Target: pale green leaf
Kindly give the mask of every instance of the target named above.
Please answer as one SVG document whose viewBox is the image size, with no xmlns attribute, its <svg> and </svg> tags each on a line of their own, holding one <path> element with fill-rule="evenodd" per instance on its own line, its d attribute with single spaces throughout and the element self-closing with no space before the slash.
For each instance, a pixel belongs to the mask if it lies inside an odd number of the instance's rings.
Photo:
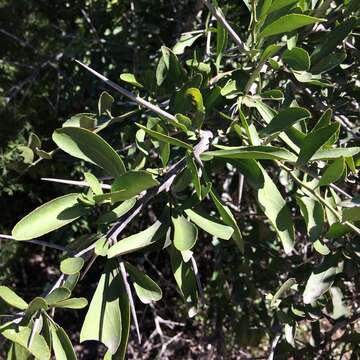
<svg viewBox="0 0 360 360">
<path fill-rule="evenodd" d="M 51 325 L 50 327 L 51 329 L 52 343 L 56 360 L 76 360 L 77 358 L 74 349 L 68 336 L 64 330 L 64 329 L 58 326 L 55 329 L 55 326 Z"/>
<path fill-rule="evenodd" d="M 27 302 L 26 302 L 12 290 L 5 286 L 0 286 L 0 298 L 8 304 L 13 307 L 23 310 L 27 308 L 28 306 Z"/>
<path fill-rule="evenodd" d="M 185 212 L 192 222 L 193 222 L 203 230 L 208 233 L 218 238 L 226 240 L 230 239 L 233 234 L 234 230 L 232 227 L 216 222 L 210 218 L 202 216 L 196 212 L 188 208 Z"/>
<path fill-rule="evenodd" d="M 184 251 L 189 250 L 194 246 L 197 240 L 198 236 L 198 230 L 196 226 L 190 222 L 182 215 L 178 215 L 177 217 L 172 217 L 172 220 L 174 228 L 174 238 L 173 242 L 175 247 L 180 251 Z"/>
<path fill-rule="evenodd" d="M 80 217 L 86 214 L 85 208 L 77 201 L 79 194 L 77 193 L 71 193 L 52 200 L 42 205 L 34 210 L 18 222 L 12 230 L 12 235 L 15 240 L 28 240 L 39 237 L 66 225 Z"/>
<path fill-rule="evenodd" d="M 129 73 L 124 73 L 120 75 L 120 79 L 123 81 L 132 85 L 139 88 L 143 88 L 143 85 L 137 81 L 137 80 L 134 75 L 135 74 Z"/>
<path fill-rule="evenodd" d="M 77 309 L 81 309 L 87 306 L 88 304 L 88 302 L 86 298 L 81 297 L 79 298 L 71 298 L 61 301 L 58 302 L 54 304 L 54 307 L 60 308 Z"/>
<path fill-rule="evenodd" d="M 74 274 L 79 272 L 82 268 L 84 264 L 84 259 L 81 257 L 70 257 L 72 258 L 67 258 L 62 261 L 61 260 L 60 268 L 61 272 L 68 275 Z"/>
<path fill-rule="evenodd" d="M 9 340 L 14 342 L 27 349 L 36 359 L 41 360 L 50 360 L 50 350 L 43 336 L 35 332 L 32 339 L 30 347 L 28 345 L 29 341 L 32 331 L 30 328 L 21 326 L 14 324 L 10 324 L 7 326 L 2 326 L 0 332 L 3 336 Z"/>
<path fill-rule="evenodd" d="M 284 282 L 274 295 L 271 301 L 270 306 L 276 306 L 277 308 L 277 300 L 288 290 L 295 284 L 296 284 L 296 279 L 294 278 L 289 278 Z"/>
<path fill-rule="evenodd" d="M 103 194 L 103 191 L 101 185 L 99 181 L 92 173 L 88 172 L 84 173 L 85 180 L 95 195 Z"/>
<path fill-rule="evenodd" d="M 156 139 L 170 144 L 176 146 L 182 147 L 188 150 L 192 151 L 193 148 L 192 145 L 186 143 L 178 139 L 161 133 L 147 128 L 144 126 L 140 124 L 136 123 L 137 126 L 145 131 L 147 134 Z"/>
<path fill-rule="evenodd" d="M 96 340 L 102 342 L 113 355 L 118 349 L 121 341 L 122 323 L 119 298 L 124 290 L 123 288 L 121 276 L 120 277 L 115 261 L 108 261 L 100 279 L 92 299 L 81 330 L 80 337 L 80 342 L 83 342 L 87 340 Z"/>
<path fill-rule="evenodd" d="M 154 224 L 147 229 L 136 234 L 120 240 L 108 250 L 108 258 L 112 258 L 119 255 L 128 253 L 133 252 L 148 246 L 154 243 L 157 239 L 156 234 L 162 225 L 160 221 L 156 221 Z"/>
</svg>

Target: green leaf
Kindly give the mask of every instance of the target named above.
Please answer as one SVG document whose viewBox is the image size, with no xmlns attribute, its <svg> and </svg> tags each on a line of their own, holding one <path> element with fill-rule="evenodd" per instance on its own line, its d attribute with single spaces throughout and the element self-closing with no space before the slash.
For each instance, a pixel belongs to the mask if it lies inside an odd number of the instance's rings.
<svg viewBox="0 0 360 360">
<path fill-rule="evenodd" d="M 51 306 L 56 304 L 58 302 L 64 301 L 70 297 L 71 293 L 69 289 L 65 287 L 59 287 L 50 292 L 45 298 L 45 300 L 47 303 L 47 304 Z"/>
<path fill-rule="evenodd" d="M 341 204 L 342 208 L 343 206 L 342 213 L 342 217 L 343 221 L 356 221 L 360 220 L 360 197 L 356 196 L 358 197 L 354 197 L 350 200 L 344 201 Z"/>
<path fill-rule="evenodd" d="M 285 63 L 287 63 L 289 67 L 295 69 L 293 70 L 301 71 L 305 71 L 309 69 L 311 64 L 310 61 L 310 57 L 307 51 L 301 48 L 295 47 L 290 50 L 289 49 L 285 50 L 282 56 L 283 59 Z"/>
<path fill-rule="evenodd" d="M 339 130 L 339 126 L 338 122 L 311 132 L 307 134 L 302 145 L 297 162 L 298 165 L 305 165 L 310 159 L 314 161 L 313 156 L 333 135 Z"/>
<path fill-rule="evenodd" d="M 96 340 L 101 342 L 107 347 L 111 354 L 114 354 L 118 349 L 121 342 L 122 323 L 119 297 L 124 292 L 122 280 L 117 268 L 115 261 L 108 261 L 102 274 L 92 299 L 81 330 L 80 337 L 80 343 L 89 340 Z"/>
<path fill-rule="evenodd" d="M 65 121 L 62 125 L 62 127 L 79 127 L 91 130 L 95 128 L 96 126 L 96 118 L 93 114 L 85 113 L 81 113 L 71 117 L 71 118 Z"/>
<path fill-rule="evenodd" d="M 119 347 L 115 354 L 112 355 L 110 351 L 107 351 L 105 355 L 104 360 L 124 360 L 125 358 L 130 329 L 130 304 L 126 292 L 123 292 L 119 298 L 121 314 L 122 331 L 121 334 L 121 342 Z"/>
<path fill-rule="evenodd" d="M 67 127 L 65 128 L 55 130 L 52 137 L 54 142 L 56 143 L 58 147 L 67 153 L 75 157 L 89 162 L 102 168 L 110 175 L 117 177 L 122 175 L 126 171 L 123 162 L 120 157 L 112 147 L 103 139 L 98 135 L 86 129 L 74 127 Z"/>
<path fill-rule="evenodd" d="M 286 253 L 291 253 L 294 246 L 294 225 L 291 213 L 288 208 L 284 199 L 276 186 L 268 174 L 256 160 L 243 159 L 241 160 L 231 160 L 231 162 L 245 177 L 245 178 L 255 190 L 258 202 L 277 233 Z"/>
<path fill-rule="evenodd" d="M 190 262 L 184 262 L 181 253 L 172 246 L 169 249 L 170 258 L 171 262 L 171 267 L 177 284 L 179 288 L 181 294 L 185 302 L 188 307 L 188 313 L 189 317 L 195 316 L 198 312 L 197 304 L 198 302 L 198 292 L 195 274 L 191 265 Z"/>
<path fill-rule="evenodd" d="M 322 205 L 317 201 L 309 197 L 305 196 L 297 196 L 296 199 L 301 211 L 302 215 L 304 218 L 307 228 L 307 232 L 309 236 L 310 241 L 314 242 L 319 239 L 322 233 L 324 222 L 324 211 Z"/>
<path fill-rule="evenodd" d="M 329 261 L 325 258 L 324 262 L 312 272 L 306 284 L 305 289 L 303 293 L 303 300 L 305 304 L 311 304 L 326 292 L 331 286 L 333 282 L 333 278 L 336 273 L 336 266 L 334 266 L 333 262 Z"/>
<path fill-rule="evenodd" d="M 330 160 L 335 159 L 341 157 L 351 157 L 357 155 L 360 151 L 360 147 L 351 147 L 347 148 L 335 148 L 318 150 L 311 158 L 310 160 L 312 161 L 325 160 Z"/>
<path fill-rule="evenodd" d="M 162 297 L 162 291 L 158 285 L 147 275 L 143 272 L 139 270 L 128 262 L 126 262 L 125 265 L 127 271 L 134 286 L 136 293 L 139 298 L 143 303 L 147 304 L 153 301 L 159 301 Z"/>
<path fill-rule="evenodd" d="M 71 193 L 52 200 L 42 205 L 34 210 L 19 221 L 12 230 L 12 235 L 16 241 L 28 240 L 39 237 L 64 226 L 70 223 L 80 217 L 86 214 L 85 208 L 77 201 L 79 194 L 77 193 Z"/>
<path fill-rule="evenodd" d="M 111 211 L 107 212 L 100 216 L 96 222 L 97 224 L 101 224 L 110 223 L 115 221 L 120 217 L 125 214 L 132 209 L 136 202 L 136 198 L 131 198 L 133 199 L 126 200 L 122 203 L 111 210 Z"/>
<path fill-rule="evenodd" d="M 304 120 L 311 117 L 311 113 L 307 109 L 298 107 L 292 107 L 280 111 L 277 115 L 274 116 L 270 122 L 260 133 L 267 136 L 277 132 L 283 131 L 287 129 L 297 122 Z"/>
<path fill-rule="evenodd" d="M 8 304 L 13 307 L 14 307 L 18 309 L 25 310 L 28 306 L 27 302 L 26 302 L 12 290 L 5 286 L 0 286 L 0 298 Z"/>
<path fill-rule="evenodd" d="M 203 36 L 202 32 L 201 34 L 182 34 L 179 41 L 176 43 L 172 50 L 174 54 L 179 55 L 183 54 L 185 50 L 186 47 L 191 47 L 196 40 L 202 36 Z"/>
<path fill-rule="evenodd" d="M 328 185 L 335 182 L 340 179 L 345 170 L 346 164 L 345 166 L 345 161 L 343 157 L 341 157 L 337 159 L 326 168 L 319 182 L 319 186 L 323 186 Z"/>
<path fill-rule="evenodd" d="M 336 67 L 342 63 L 343 63 L 347 56 L 345 51 L 337 51 L 327 56 L 319 61 L 311 68 L 311 72 L 314 74 L 319 74 L 325 72 L 327 72 Z"/>
<path fill-rule="evenodd" d="M 210 190 L 210 195 L 216 207 L 218 212 L 222 219 L 225 224 L 230 226 L 232 227 L 234 231 L 232 235 L 232 238 L 240 249 L 243 254 L 244 250 L 244 241 L 241 232 L 235 219 L 228 206 L 224 205 L 219 198 L 215 192 L 211 189 Z"/>
<path fill-rule="evenodd" d="M 134 75 L 135 74 L 129 73 L 124 73 L 120 75 L 120 79 L 123 81 L 128 83 L 134 86 L 139 88 L 143 88 L 143 85 L 137 81 L 137 80 Z"/>
<path fill-rule="evenodd" d="M 95 246 L 95 254 L 101 256 L 107 256 L 109 245 L 108 238 L 107 240 L 106 236 L 104 236 L 102 237 L 96 241 Z"/>
<path fill-rule="evenodd" d="M 80 273 L 76 273 L 78 274 L 75 274 L 67 276 L 65 281 L 63 285 L 63 287 L 65 287 L 69 289 L 71 292 L 74 289 L 79 279 L 80 275 Z"/>
<path fill-rule="evenodd" d="M 236 159 L 242 159 L 281 160 L 292 162 L 296 162 L 297 156 L 284 148 L 277 147 L 273 146 L 246 146 L 232 147 L 218 146 L 222 150 L 210 151 L 203 153 L 206 156 L 211 156 L 223 158 Z"/>
<path fill-rule="evenodd" d="M 12 344 L 7 355 L 6 360 L 28 360 L 30 353 L 23 347 L 18 344 L 14 343 L 12 343 Z"/>
<path fill-rule="evenodd" d="M 296 279 L 294 278 L 290 278 L 285 281 L 274 295 L 271 301 L 270 306 L 273 307 L 277 307 L 277 300 L 288 290 L 295 284 L 296 284 Z"/>
<path fill-rule="evenodd" d="M 140 170 L 138 171 L 130 171 L 121 176 L 116 179 L 112 185 L 112 190 L 110 193 L 106 193 L 102 195 L 97 195 L 93 197 L 96 202 L 100 202 L 110 199 L 112 203 L 120 201 L 128 200 L 140 194 L 141 192 L 153 187 L 159 185 L 159 182 L 153 178 L 152 174 L 146 171 Z"/>
<path fill-rule="evenodd" d="M 321 60 L 326 58 L 330 53 L 336 49 L 349 34 L 356 25 L 357 21 L 356 18 L 351 18 L 341 22 L 336 28 L 329 32 L 327 32 L 319 42 L 319 45 L 315 49 L 311 56 L 311 60 L 312 64 L 315 64 Z"/>
<path fill-rule="evenodd" d="M 86 298 L 81 297 L 79 298 L 71 298 L 61 301 L 57 302 L 52 306 L 59 308 L 77 309 L 81 309 L 87 306 L 88 304 L 88 302 Z"/>
<path fill-rule="evenodd" d="M 108 92 L 104 91 L 105 92 L 102 92 L 99 99 L 98 106 L 99 115 L 107 114 L 109 111 L 111 114 L 111 107 L 114 101 L 114 99 Z"/>
<path fill-rule="evenodd" d="M 63 328 L 62 328 L 58 326 L 55 328 L 55 326 L 51 325 L 50 327 L 51 329 L 52 343 L 56 360 L 76 360 L 77 358 L 74 350 L 70 340 Z"/>
<path fill-rule="evenodd" d="M 136 234 L 123 239 L 119 241 L 108 250 L 108 258 L 112 258 L 116 256 L 136 251 L 152 244 L 159 239 L 155 236 L 162 225 L 160 221 L 156 221 L 154 224 L 147 229 Z"/>
<path fill-rule="evenodd" d="M 283 46 L 284 45 L 278 45 L 272 44 L 265 48 L 265 49 L 262 53 L 260 57 L 260 62 L 262 63 L 266 61 L 268 59 L 275 55 Z"/>
<path fill-rule="evenodd" d="M 299 1 L 297 0 L 275 0 L 273 1 L 272 1 L 271 5 L 268 10 L 267 13 L 268 14 L 272 13 L 290 5 L 296 4 Z"/>
<path fill-rule="evenodd" d="M 161 133 L 147 128 L 144 126 L 140 124 L 136 123 L 137 126 L 142 129 L 152 137 L 160 141 L 162 141 L 170 144 L 176 146 L 182 147 L 188 150 L 192 151 L 193 148 L 192 145 L 186 143 L 180 140 Z"/>
<path fill-rule="evenodd" d="M 85 172 L 84 174 L 85 180 L 95 195 L 103 194 L 103 191 L 101 185 L 99 181 L 93 174 L 89 172 Z"/>
<path fill-rule="evenodd" d="M 48 305 L 46 301 L 43 297 L 35 297 L 29 304 L 25 312 L 25 317 L 28 321 L 37 311 L 42 310 L 48 310 Z"/>
<path fill-rule="evenodd" d="M 280 34 L 293 31 L 304 26 L 310 25 L 318 22 L 322 22 L 327 20 L 300 14 L 289 14 L 284 16 L 283 16 L 273 22 L 264 28 L 259 35 L 259 37 L 266 37 Z"/>
<path fill-rule="evenodd" d="M 321 116 L 317 123 L 315 125 L 312 131 L 314 131 L 326 126 L 330 125 L 333 113 L 331 108 L 328 108 Z"/>
<path fill-rule="evenodd" d="M 32 329 L 14 324 L 9 324 L 9 326 L 3 327 L 0 331 L 1 335 L 2 335 L 9 340 L 14 342 L 27 349 L 36 359 L 41 360 L 50 360 L 50 350 L 43 336 L 37 333 L 32 333 Z M 33 336 L 30 346 L 28 346 L 29 340 L 31 333 Z"/>
<path fill-rule="evenodd" d="M 174 238 L 173 242 L 175 247 L 180 251 L 184 251 L 189 250 L 194 246 L 197 240 L 198 236 L 198 230 L 196 226 L 190 222 L 182 215 L 178 215 L 177 217 L 172 217 L 172 221 L 174 226 Z"/>
<path fill-rule="evenodd" d="M 30 133 L 30 134 L 28 142 L 28 147 L 32 149 L 34 152 L 37 148 L 41 148 L 41 141 L 39 137 L 34 133 Z"/>
<path fill-rule="evenodd" d="M 185 212 L 192 222 L 193 222 L 203 230 L 208 233 L 212 235 L 221 239 L 226 240 L 230 239 L 233 234 L 234 230 L 232 227 L 218 223 L 207 217 L 202 216 L 194 211 L 189 209 L 188 208 Z"/>
<path fill-rule="evenodd" d="M 60 271 L 65 274 L 69 275 L 77 273 L 81 270 L 84 264 L 84 259 L 81 257 L 73 257 L 71 258 L 66 258 L 65 260 L 61 261 L 60 267 Z"/>
<path fill-rule="evenodd" d="M 127 200 L 137 195 L 141 192 L 148 189 L 153 187 L 159 185 L 158 181 L 154 179 L 152 174 L 148 172 L 143 170 L 137 171 L 130 171 L 115 179 L 114 183 L 112 185 L 112 191 L 124 191 L 128 194 L 126 200 Z"/>
</svg>

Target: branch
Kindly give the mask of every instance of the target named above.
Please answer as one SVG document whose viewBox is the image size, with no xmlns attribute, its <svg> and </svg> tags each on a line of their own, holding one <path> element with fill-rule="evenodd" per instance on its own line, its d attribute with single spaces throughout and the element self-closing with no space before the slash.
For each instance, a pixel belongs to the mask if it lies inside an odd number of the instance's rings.
<svg viewBox="0 0 360 360">
<path fill-rule="evenodd" d="M 227 21 L 223 15 L 219 8 L 213 6 L 211 0 L 204 0 L 204 4 L 205 3 L 209 10 L 221 25 L 227 30 L 229 34 L 237 45 L 240 51 L 243 52 L 248 52 L 248 48 L 246 46 L 235 31 L 233 29 Z"/>
<path fill-rule="evenodd" d="M 128 98 L 136 103 L 140 106 L 147 108 L 151 110 L 157 114 L 171 121 L 176 121 L 176 117 L 173 115 L 163 110 L 159 107 L 138 96 L 134 94 L 122 87 L 110 80 L 103 75 L 94 70 L 88 66 L 77 60 L 75 60 L 78 64 L 90 72 L 101 80 L 112 88 Z"/>
</svg>

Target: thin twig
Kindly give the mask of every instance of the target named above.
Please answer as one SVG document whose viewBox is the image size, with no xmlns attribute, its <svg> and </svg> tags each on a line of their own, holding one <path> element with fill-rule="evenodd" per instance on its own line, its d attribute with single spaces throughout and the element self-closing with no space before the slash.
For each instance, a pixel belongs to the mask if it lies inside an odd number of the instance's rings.
<svg viewBox="0 0 360 360">
<path fill-rule="evenodd" d="M 19 241 L 17 242 L 29 243 L 47 247 L 56 249 L 62 251 L 66 251 L 66 248 L 62 246 L 54 244 L 49 243 L 44 241 L 38 240 L 36 240 L 32 239 L 34 240 Z M 8 240 L 12 240 L 16 241 L 14 238 L 14 237 L 8 235 L 0 234 L 0 238 Z"/>
<path fill-rule="evenodd" d="M 75 60 L 78 64 L 90 72 L 112 88 L 136 103 L 141 106 L 149 109 L 161 116 L 171 121 L 176 121 L 176 117 L 173 115 L 161 109 L 161 108 L 134 94 L 122 87 L 110 80 L 108 78 L 94 70 L 88 66 L 77 60 Z"/>
<path fill-rule="evenodd" d="M 134 321 L 137 334 L 139 343 L 141 343 L 141 335 L 140 331 L 137 317 L 136 312 L 135 305 L 131 289 L 129 283 L 127 279 L 128 275 L 123 261 L 119 256 L 118 258 L 119 266 L 121 274 L 124 284 L 125 288 L 129 301 L 133 319 Z"/>
<path fill-rule="evenodd" d="M 41 178 L 42 181 L 47 181 L 56 183 L 60 183 L 70 185 L 81 187 L 89 187 L 90 185 L 85 181 L 80 181 L 64 179 L 52 178 Z M 111 185 L 107 184 L 101 184 L 101 188 L 104 189 L 111 189 Z"/>
<path fill-rule="evenodd" d="M 223 15 L 219 8 L 213 6 L 211 0 L 204 0 L 205 4 L 213 15 L 222 26 L 227 30 L 229 34 L 237 45 L 240 51 L 242 52 L 246 52 L 249 50 L 248 49 L 236 32 L 233 29 L 227 21 Z"/>
</svg>

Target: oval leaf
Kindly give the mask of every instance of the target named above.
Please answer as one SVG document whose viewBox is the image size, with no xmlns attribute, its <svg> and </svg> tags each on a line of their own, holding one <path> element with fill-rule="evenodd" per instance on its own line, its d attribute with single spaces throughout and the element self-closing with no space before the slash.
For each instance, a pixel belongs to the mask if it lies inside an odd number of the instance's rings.
<svg viewBox="0 0 360 360">
<path fill-rule="evenodd" d="M 61 262 L 60 267 L 60 271 L 65 274 L 70 275 L 78 273 L 82 268 L 84 264 L 84 259 L 80 257 L 71 257 L 73 258 L 68 258 L 62 261 Z"/>
<path fill-rule="evenodd" d="M 0 286 L 0 298 L 5 301 L 9 305 L 18 309 L 25 310 L 28 306 L 27 302 L 26 302 L 12 290 L 5 286 Z"/>
<path fill-rule="evenodd" d="M 85 208 L 80 204 L 78 203 L 77 199 L 79 195 L 78 193 L 71 193 L 52 200 L 40 206 L 26 216 L 16 224 L 12 231 L 12 235 L 15 240 L 28 240 L 39 237 L 66 225 L 80 217 L 86 214 Z"/>
<path fill-rule="evenodd" d="M 172 217 L 172 221 L 174 226 L 174 245 L 179 251 L 183 251 L 190 250 L 195 244 L 197 240 L 198 234 L 198 230 L 196 226 L 190 222 L 183 216 L 179 215 L 178 217 Z"/>
<path fill-rule="evenodd" d="M 125 167 L 120 157 L 110 145 L 98 135 L 86 129 L 75 127 L 66 127 L 64 128 L 55 130 L 52 137 L 54 142 L 56 143 L 58 147 L 67 153 L 75 157 L 89 162 L 102 168 L 110 175 L 117 177 L 126 172 Z"/>
</svg>

